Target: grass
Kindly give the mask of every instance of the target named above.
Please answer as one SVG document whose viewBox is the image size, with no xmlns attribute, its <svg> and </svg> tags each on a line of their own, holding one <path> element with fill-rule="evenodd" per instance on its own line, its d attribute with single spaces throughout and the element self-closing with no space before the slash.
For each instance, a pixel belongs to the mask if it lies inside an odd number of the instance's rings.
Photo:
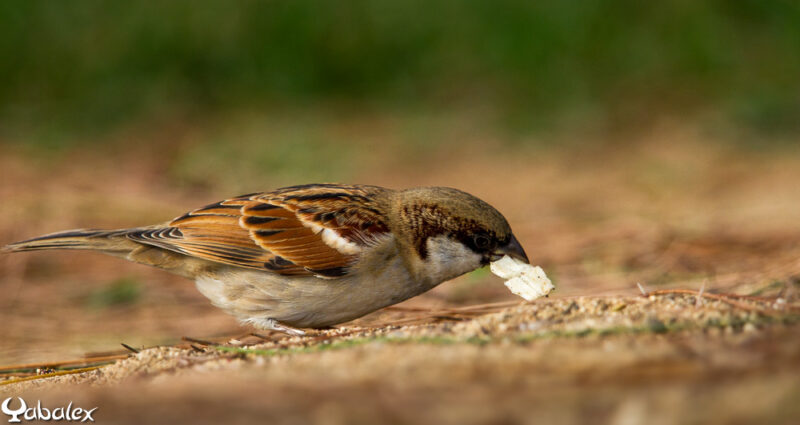
<svg viewBox="0 0 800 425">
<path fill-rule="evenodd" d="M 154 10 L 148 1 L 132 1 L 112 5 L 88 1 L 75 3 L 11 1 L 0 4 L 0 57 L 6 58 L 0 69 L 0 138 L 51 148 L 104 141 L 105 136 L 129 125 L 154 119 L 199 122 L 225 111 L 265 105 L 338 108 L 340 102 L 358 109 L 445 110 L 465 104 L 484 105 L 500 127 L 518 133 L 557 127 L 629 127 L 669 112 L 682 117 L 709 113 L 704 119 L 732 123 L 762 135 L 797 134 L 800 103 L 800 7 L 790 1 L 665 1 L 645 6 L 630 0 L 568 2 L 476 1 L 385 1 L 353 0 L 333 3 L 307 0 L 267 2 L 173 1 Z"/>
</svg>

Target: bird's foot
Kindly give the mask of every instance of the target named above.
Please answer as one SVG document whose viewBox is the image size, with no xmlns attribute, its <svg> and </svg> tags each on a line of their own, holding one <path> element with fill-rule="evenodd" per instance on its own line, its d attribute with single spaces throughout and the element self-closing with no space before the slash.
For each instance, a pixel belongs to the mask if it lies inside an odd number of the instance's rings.
<svg viewBox="0 0 800 425">
<path fill-rule="evenodd" d="M 291 336 L 302 336 L 306 335 L 306 331 L 283 324 L 276 320 L 272 318 L 252 320 L 250 320 L 253 324 L 263 329 L 275 331 L 284 333 Z"/>
<path fill-rule="evenodd" d="M 273 330 L 285 333 L 292 336 L 302 336 L 306 335 L 306 331 L 296 328 L 281 324 L 277 321 L 273 329 Z"/>
</svg>

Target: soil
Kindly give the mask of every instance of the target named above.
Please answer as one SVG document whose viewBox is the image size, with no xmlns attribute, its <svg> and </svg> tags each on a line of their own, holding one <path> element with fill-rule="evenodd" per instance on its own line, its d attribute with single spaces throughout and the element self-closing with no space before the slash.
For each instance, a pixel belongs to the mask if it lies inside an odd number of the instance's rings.
<svg viewBox="0 0 800 425">
<path fill-rule="evenodd" d="M 800 202 L 800 156 L 793 152 L 756 152 L 706 143 L 692 133 L 671 131 L 650 135 L 635 143 L 590 149 L 515 152 L 477 144 L 461 151 L 433 152 L 425 161 L 383 161 L 358 173 L 352 181 L 401 187 L 435 183 L 462 188 L 480 196 L 503 211 L 534 263 L 542 266 L 558 287 L 550 297 L 526 304 L 508 292 L 499 279 L 482 270 L 444 284 L 419 297 L 332 329 L 294 338 L 243 327 L 210 305 L 186 280 L 101 255 L 67 252 L 18 254 L 0 257 L 0 322 L 3 326 L 0 356 L 0 398 L 15 396 L 49 406 L 97 407 L 97 423 L 243 423 L 247 422 L 344 424 L 359 423 L 798 423 L 800 416 Z M 163 164 L 113 162 L 137 153 L 124 150 L 89 159 L 98 166 L 77 167 L 73 157 L 45 163 L 20 152 L 6 151 L 0 157 L 0 241 L 7 242 L 62 229 L 81 227 L 112 228 L 159 222 L 232 194 L 229 187 L 191 190 L 171 184 Z"/>
</svg>

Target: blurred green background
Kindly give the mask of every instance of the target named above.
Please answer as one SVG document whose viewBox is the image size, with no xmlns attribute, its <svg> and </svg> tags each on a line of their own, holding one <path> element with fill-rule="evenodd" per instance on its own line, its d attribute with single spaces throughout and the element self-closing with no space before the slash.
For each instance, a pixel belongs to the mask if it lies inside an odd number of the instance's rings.
<svg viewBox="0 0 800 425">
<path fill-rule="evenodd" d="M 731 140 L 780 143 L 800 131 L 800 4 L 789 0 L 671 0 L 645 3 L 631 0 L 538 1 L 225 1 L 199 0 L 155 3 L 146 1 L 105 2 L 3 1 L 0 6 L 0 142 L 54 148 L 108 143 L 111 135 L 179 122 L 211 131 L 221 122 L 259 121 L 284 128 L 287 138 L 327 141 L 325 133 L 312 137 L 286 128 L 314 129 L 344 113 L 400 116 L 416 133 L 421 120 L 476 121 L 513 142 L 538 134 L 605 134 L 645 127 L 664 117 L 700 124 L 703 128 L 737 135 Z"/>
</svg>

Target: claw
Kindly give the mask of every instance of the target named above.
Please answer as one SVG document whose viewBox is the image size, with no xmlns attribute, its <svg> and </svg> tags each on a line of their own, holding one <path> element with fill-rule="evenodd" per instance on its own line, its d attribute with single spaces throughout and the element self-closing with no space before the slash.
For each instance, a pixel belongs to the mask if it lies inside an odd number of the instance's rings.
<svg viewBox="0 0 800 425">
<path fill-rule="evenodd" d="M 306 332 L 300 329 L 288 326 L 275 321 L 272 329 L 276 331 L 285 333 L 292 336 L 302 336 L 306 335 Z"/>
<path fill-rule="evenodd" d="M 306 335 L 306 331 L 283 324 L 272 318 L 250 318 L 244 321 L 262 329 L 280 332 L 293 336 L 302 336 Z"/>
</svg>

